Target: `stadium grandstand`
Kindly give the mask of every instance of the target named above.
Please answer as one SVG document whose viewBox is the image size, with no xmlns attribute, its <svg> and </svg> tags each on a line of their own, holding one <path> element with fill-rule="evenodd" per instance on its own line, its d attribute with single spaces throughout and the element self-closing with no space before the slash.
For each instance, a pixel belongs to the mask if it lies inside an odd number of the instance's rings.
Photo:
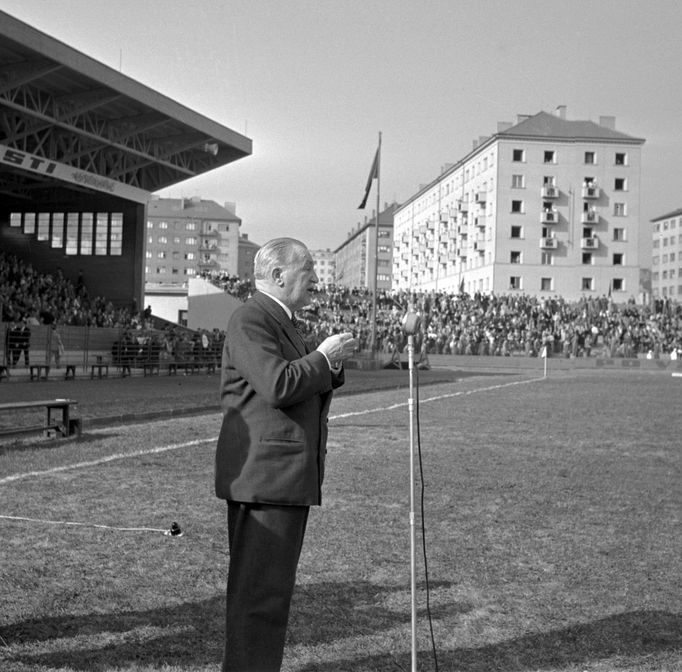
<svg viewBox="0 0 682 672">
<path fill-rule="evenodd" d="M 46 310 L 40 303 L 39 287 L 60 285 L 70 300 L 69 311 L 75 307 L 87 315 L 76 320 L 72 313 L 53 316 L 74 328 L 83 326 L 78 320 L 97 328 L 105 313 L 117 323 L 128 310 L 132 320 L 143 304 L 146 209 L 152 193 L 251 155 L 252 140 L 178 103 L 7 14 L 0 11 L 0 246 L 6 289 L 19 275 L 37 288 L 34 303 L 25 306 L 25 315 L 9 314 L 8 291 L 3 293 L 3 321 L 0 325 L 0 336 L 7 342 L 8 319 L 27 319 Z"/>
</svg>

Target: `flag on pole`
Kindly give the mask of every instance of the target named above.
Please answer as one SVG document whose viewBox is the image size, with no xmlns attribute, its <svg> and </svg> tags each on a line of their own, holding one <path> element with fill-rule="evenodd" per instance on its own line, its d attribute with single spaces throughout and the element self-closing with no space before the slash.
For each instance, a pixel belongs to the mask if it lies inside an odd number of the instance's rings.
<svg viewBox="0 0 682 672">
<path fill-rule="evenodd" d="M 361 203 L 357 209 L 364 209 L 371 190 L 373 180 L 379 178 L 379 148 L 377 148 L 373 162 L 371 167 L 366 186 L 364 196 Z"/>
</svg>

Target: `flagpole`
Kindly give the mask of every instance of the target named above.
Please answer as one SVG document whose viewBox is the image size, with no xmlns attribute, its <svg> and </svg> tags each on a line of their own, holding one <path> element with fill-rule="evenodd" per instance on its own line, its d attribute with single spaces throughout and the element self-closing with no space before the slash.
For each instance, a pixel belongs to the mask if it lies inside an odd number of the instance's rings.
<svg viewBox="0 0 682 672">
<path fill-rule="evenodd" d="M 376 169 L 377 187 L 376 191 L 377 201 L 375 221 L 374 244 L 374 266 L 373 289 L 372 314 L 372 351 L 373 360 L 377 358 L 378 351 L 377 346 L 377 304 L 378 282 L 378 258 L 379 236 L 379 215 L 380 201 L 381 163 L 381 145 L 382 135 L 379 131 L 377 155 L 377 164 Z"/>
</svg>

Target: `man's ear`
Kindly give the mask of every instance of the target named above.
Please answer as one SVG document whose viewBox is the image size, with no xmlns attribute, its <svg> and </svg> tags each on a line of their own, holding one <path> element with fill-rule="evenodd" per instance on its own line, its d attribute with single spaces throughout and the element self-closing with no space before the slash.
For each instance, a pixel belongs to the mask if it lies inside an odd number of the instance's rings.
<svg viewBox="0 0 682 672">
<path fill-rule="evenodd" d="M 283 286 L 284 283 L 282 275 L 282 269 L 279 267 L 275 267 L 271 273 L 271 278 L 273 283 L 278 286 Z"/>
</svg>

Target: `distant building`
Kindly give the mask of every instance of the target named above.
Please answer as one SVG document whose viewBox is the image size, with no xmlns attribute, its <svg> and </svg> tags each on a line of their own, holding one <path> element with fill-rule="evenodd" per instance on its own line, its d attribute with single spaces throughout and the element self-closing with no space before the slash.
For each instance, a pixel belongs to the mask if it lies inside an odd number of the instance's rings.
<svg viewBox="0 0 682 672">
<path fill-rule="evenodd" d="M 374 285 L 374 276 L 376 267 L 377 289 L 382 290 L 390 290 L 392 285 L 393 252 L 394 242 L 394 213 L 398 207 L 398 203 L 386 204 L 383 211 L 379 214 L 378 245 L 376 256 L 377 265 L 375 266 L 375 237 L 377 229 L 375 225 L 376 213 L 372 213 L 371 219 L 366 219 L 348 234 L 347 240 L 334 251 L 336 267 L 336 284 L 351 288 L 355 287 L 372 289 Z"/>
<path fill-rule="evenodd" d="M 653 225 L 651 282 L 652 298 L 668 298 L 678 300 L 682 300 L 682 208 L 651 220 Z"/>
<path fill-rule="evenodd" d="M 334 254 L 329 248 L 325 249 L 311 250 L 311 254 L 313 258 L 315 266 L 315 272 L 318 277 L 319 285 L 323 285 L 334 284 L 336 276 L 335 269 L 335 259 Z"/>
<path fill-rule="evenodd" d="M 601 116 L 599 122 L 566 120 L 566 108 L 560 105 L 555 114 L 520 115 L 516 124 L 501 122 L 495 134 L 475 140 L 472 151 L 457 162 L 444 167 L 440 175 L 401 205 L 394 214 L 393 286 L 398 289 L 431 290 L 524 294 L 547 297 L 560 296 L 572 301 L 584 296 L 601 296 L 611 292 L 616 302 L 640 296 L 640 259 L 639 255 L 641 147 L 645 141 L 615 130 L 615 118 Z"/>
<path fill-rule="evenodd" d="M 239 238 L 238 253 L 238 277 L 243 280 L 253 280 L 254 266 L 254 260 L 256 252 L 260 249 L 259 245 L 248 239 L 248 234 L 241 234 Z"/>
<path fill-rule="evenodd" d="M 204 271 L 218 271 L 238 275 L 239 229 L 242 220 L 234 214 L 234 204 L 219 205 L 215 202 L 198 198 L 154 198 L 148 203 L 145 273 L 145 288 L 176 286 L 186 286 L 188 280 Z"/>
</svg>

